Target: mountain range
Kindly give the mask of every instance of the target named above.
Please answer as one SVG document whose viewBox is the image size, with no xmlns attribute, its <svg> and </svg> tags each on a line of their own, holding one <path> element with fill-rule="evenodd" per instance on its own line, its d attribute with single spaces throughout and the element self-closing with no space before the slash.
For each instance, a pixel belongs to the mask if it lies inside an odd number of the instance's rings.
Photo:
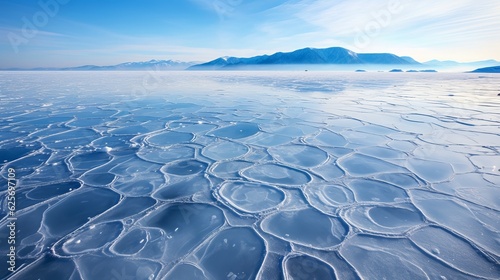
<svg viewBox="0 0 500 280">
<path fill-rule="evenodd" d="M 231 57 L 223 57 L 204 63 L 191 66 L 187 70 L 227 70 L 239 68 L 247 66 L 264 65 L 285 65 L 308 64 L 340 64 L 344 65 L 359 64 L 375 64 L 398 65 L 419 65 L 421 64 L 410 57 L 402 57 L 389 53 L 357 53 L 341 47 L 333 47 L 324 49 L 310 48 L 301 49 L 291 52 L 280 52 L 270 55 L 264 55 L 247 58 Z"/>
<path fill-rule="evenodd" d="M 431 60 L 423 63 L 424 64 L 431 67 L 468 67 L 472 68 L 477 67 L 487 67 L 489 66 L 500 65 L 500 62 L 493 60 L 487 60 L 471 62 L 459 62 L 448 60 L 444 61 L 436 60 Z"/>
<path fill-rule="evenodd" d="M 500 66 L 492 66 L 494 67 L 490 67 L 480 68 L 473 71 L 470 71 L 470 73 L 500 73 Z"/>
<path fill-rule="evenodd" d="M 38 68 L 24 69 L 16 68 L 0 69 L 1 70 L 67 71 L 141 71 L 150 70 L 157 71 L 180 70 L 225 70 L 248 69 L 302 69 L 306 65 L 318 67 L 328 70 L 333 66 L 338 70 L 346 70 L 350 67 L 360 67 L 372 70 L 387 70 L 392 68 L 382 69 L 386 66 L 393 66 L 400 65 L 396 68 L 421 69 L 431 68 L 440 69 L 453 69 L 461 71 L 466 71 L 472 69 L 485 67 L 498 66 L 500 62 L 493 60 L 489 60 L 464 63 L 453 61 L 445 61 L 433 60 L 421 63 L 408 56 L 399 56 L 389 53 L 357 53 L 341 47 L 332 47 L 330 48 L 305 48 L 289 52 L 279 52 L 269 55 L 262 55 L 246 58 L 225 56 L 205 63 L 195 62 L 185 62 L 173 60 L 153 60 L 142 62 L 128 62 L 114 65 L 106 66 L 87 65 L 75 67 L 55 68 Z M 282 67 L 280 68 L 269 68 L 271 67 Z"/>
<path fill-rule="evenodd" d="M 191 66 L 196 64 L 196 62 L 186 62 L 170 60 L 152 60 L 145 62 L 128 62 L 115 65 L 111 66 L 97 66 L 91 65 L 69 68 L 64 68 L 61 70 L 148 70 L 152 69 L 157 70 L 183 70 Z"/>
<path fill-rule="evenodd" d="M 132 71 L 157 70 L 161 71 L 176 70 L 184 70 L 190 66 L 195 65 L 200 62 L 185 62 L 174 60 L 149 60 L 151 61 L 139 62 L 128 62 L 115 65 L 106 66 L 86 65 L 74 67 L 56 68 L 43 68 L 21 69 L 17 68 L 3 69 L 1 70 L 23 70 L 46 71 Z"/>
</svg>

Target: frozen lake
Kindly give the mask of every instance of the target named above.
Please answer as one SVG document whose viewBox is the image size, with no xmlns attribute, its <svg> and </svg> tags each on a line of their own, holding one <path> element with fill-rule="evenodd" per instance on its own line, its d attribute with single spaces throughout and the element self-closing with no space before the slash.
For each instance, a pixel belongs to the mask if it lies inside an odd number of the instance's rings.
<svg viewBox="0 0 500 280">
<path fill-rule="evenodd" d="M 153 72 L 0 72 L 0 198 L 0 278 L 23 279 L 411 279 L 500 279 L 500 80 L 500 76 L 492 74 L 291 72 Z M 9 217 L 7 185 L 10 172 L 17 179 L 15 214 L 15 274 L 9 272 Z"/>
</svg>

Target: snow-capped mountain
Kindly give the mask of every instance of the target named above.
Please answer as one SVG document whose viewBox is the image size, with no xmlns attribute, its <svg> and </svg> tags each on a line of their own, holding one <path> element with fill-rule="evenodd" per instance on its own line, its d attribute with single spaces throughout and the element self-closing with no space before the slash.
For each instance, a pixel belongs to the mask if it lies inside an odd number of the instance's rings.
<svg viewBox="0 0 500 280">
<path fill-rule="evenodd" d="M 241 66 L 254 65 L 275 65 L 298 64 L 389 64 L 394 65 L 405 64 L 421 64 L 411 59 L 406 59 L 390 53 L 357 53 L 341 47 L 333 47 L 324 49 L 310 48 L 306 48 L 286 53 L 280 52 L 270 55 L 264 55 L 247 58 L 229 57 L 222 57 L 209 62 L 192 66 L 187 69 L 192 70 L 204 70 L 227 69 L 236 68 Z"/>
<path fill-rule="evenodd" d="M 122 63 L 115 65 L 106 66 L 86 65 L 74 67 L 55 68 L 55 67 L 48 68 L 44 67 L 32 68 L 28 69 L 18 68 L 14 68 L 0 69 L 1 70 L 21 71 L 25 70 L 36 71 L 135 71 L 143 71 L 152 70 L 157 71 L 180 70 L 184 70 L 193 65 L 200 63 L 201 62 L 184 62 L 176 60 L 157 60 L 153 59 L 153 60 L 142 62 L 128 62 Z"/>
<path fill-rule="evenodd" d="M 151 60 L 144 62 L 128 62 L 115 65 L 107 66 L 102 66 L 88 65 L 76 67 L 63 68 L 59 70 L 89 70 L 93 71 L 100 70 L 183 70 L 191 66 L 196 64 L 196 62 L 184 62 L 173 60 Z"/>
</svg>

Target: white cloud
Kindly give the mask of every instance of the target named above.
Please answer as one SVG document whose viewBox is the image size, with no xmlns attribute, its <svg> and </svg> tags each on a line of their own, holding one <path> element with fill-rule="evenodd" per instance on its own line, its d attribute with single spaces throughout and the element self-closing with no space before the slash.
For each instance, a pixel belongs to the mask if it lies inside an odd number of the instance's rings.
<svg viewBox="0 0 500 280">
<path fill-rule="evenodd" d="M 366 1 L 348 0 L 335 1 L 327 0 L 298 0 L 280 7 L 280 13 L 294 18 L 297 25 L 303 22 L 315 29 L 315 38 L 311 38 L 311 42 L 323 42 L 328 39 L 342 43 L 342 46 L 358 51 L 370 52 L 376 49 L 404 49 L 411 51 L 412 47 L 419 52 L 423 49 L 429 50 L 428 55 L 432 56 L 432 46 L 440 50 L 453 48 L 455 53 L 461 53 L 463 57 L 482 59 L 486 54 L 495 56 L 494 49 L 499 47 L 500 29 L 497 25 L 500 21 L 500 0 L 458 0 L 454 1 L 444 0 L 429 1 L 411 0 Z M 369 35 L 369 43 L 360 47 L 356 42 L 357 38 L 363 33 Z M 470 46 L 476 47 L 476 53 L 471 53 Z M 273 26 L 267 23 L 269 30 Z M 400 9 L 391 8 L 399 5 Z M 279 29 L 273 32 L 280 33 Z"/>
</svg>

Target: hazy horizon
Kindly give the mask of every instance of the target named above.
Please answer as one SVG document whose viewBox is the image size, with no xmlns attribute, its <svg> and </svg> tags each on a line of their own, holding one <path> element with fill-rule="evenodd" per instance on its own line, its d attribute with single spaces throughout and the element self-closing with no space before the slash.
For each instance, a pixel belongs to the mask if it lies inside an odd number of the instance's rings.
<svg viewBox="0 0 500 280">
<path fill-rule="evenodd" d="M 473 0 L 462 0 L 451 3 L 444 0 L 435 1 L 430 5 L 415 0 L 405 1 L 376 1 L 274 0 L 259 2 L 244 0 L 225 0 L 149 1 L 147 5 L 135 1 L 107 2 L 63 0 L 19 1 L 0 0 L 0 68 L 70 67 L 82 65 L 111 65 L 132 61 L 165 60 L 196 61 L 209 61 L 222 56 L 248 57 L 279 52 L 287 52 L 307 47 L 322 48 L 338 46 L 362 53 L 376 53 L 387 52 L 402 56 L 409 56 L 422 63 L 433 59 L 466 62 L 489 60 L 500 60 L 500 43 L 496 38 L 500 37 L 500 32 L 494 23 L 500 22 L 500 1 L 482 1 L 480 6 Z"/>
</svg>

